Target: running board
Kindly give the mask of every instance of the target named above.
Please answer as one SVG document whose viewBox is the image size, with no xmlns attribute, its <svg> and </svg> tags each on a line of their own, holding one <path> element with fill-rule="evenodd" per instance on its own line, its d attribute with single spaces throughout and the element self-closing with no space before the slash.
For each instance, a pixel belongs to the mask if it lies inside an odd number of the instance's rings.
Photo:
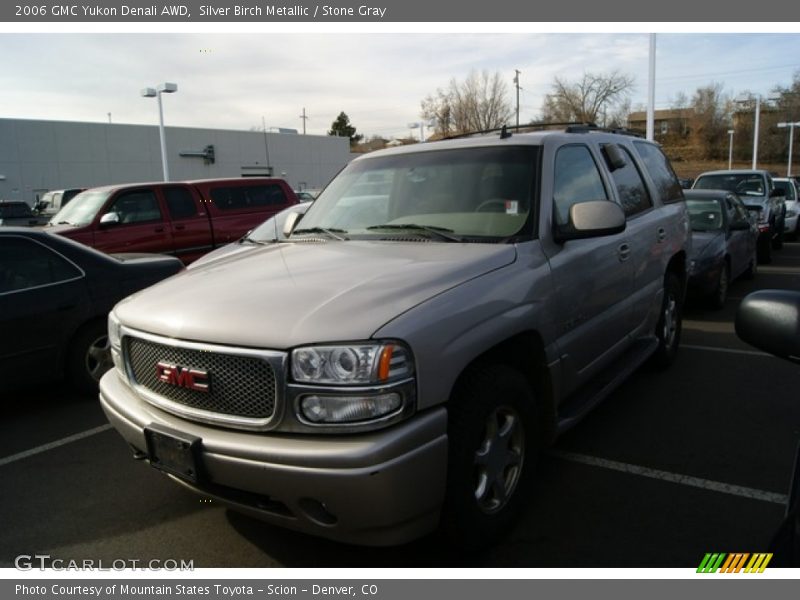
<svg viewBox="0 0 800 600">
<path fill-rule="evenodd" d="M 658 340 L 654 338 L 645 338 L 637 341 L 617 360 L 577 391 L 560 406 L 557 417 L 556 432 L 560 435 L 576 424 L 593 408 L 603 400 L 621 384 L 649 358 L 658 347 Z"/>
</svg>

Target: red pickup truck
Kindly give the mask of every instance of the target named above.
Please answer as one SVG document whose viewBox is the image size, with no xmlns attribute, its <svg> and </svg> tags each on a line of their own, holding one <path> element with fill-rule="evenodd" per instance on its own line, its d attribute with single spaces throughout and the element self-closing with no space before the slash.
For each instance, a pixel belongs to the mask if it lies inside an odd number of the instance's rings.
<svg viewBox="0 0 800 600">
<path fill-rule="evenodd" d="M 284 180 L 272 178 L 235 178 L 206 180 L 115 185 L 89 189 L 78 195 L 50 220 L 51 231 L 105 252 L 151 252 L 177 255 L 186 265 L 214 248 L 231 242 L 276 213 L 298 202 L 296 195 Z"/>
</svg>

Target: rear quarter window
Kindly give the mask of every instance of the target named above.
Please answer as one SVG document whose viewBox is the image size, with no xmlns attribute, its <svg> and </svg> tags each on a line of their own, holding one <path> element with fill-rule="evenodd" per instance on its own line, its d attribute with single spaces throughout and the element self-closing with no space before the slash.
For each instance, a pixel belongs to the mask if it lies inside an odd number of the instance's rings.
<svg viewBox="0 0 800 600">
<path fill-rule="evenodd" d="M 211 199 L 218 210 L 253 210 L 265 207 L 282 207 L 289 203 L 288 199 L 283 188 L 277 184 L 255 184 L 251 185 L 223 186 L 211 187 L 210 192 Z"/>
<path fill-rule="evenodd" d="M 669 203 L 685 201 L 680 183 L 671 166 L 670 162 L 658 146 L 644 142 L 633 142 L 649 175 L 655 186 L 662 203 Z"/>
</svg>

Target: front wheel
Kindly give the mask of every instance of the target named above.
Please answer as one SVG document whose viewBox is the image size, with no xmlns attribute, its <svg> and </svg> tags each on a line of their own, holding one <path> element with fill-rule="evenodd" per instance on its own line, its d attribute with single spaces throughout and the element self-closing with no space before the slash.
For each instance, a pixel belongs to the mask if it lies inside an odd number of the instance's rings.
<svg viewBox="0 0 800 600">
<path fill-rule="evenodd" d="M 100 378 L 113 366 L 105 321 L 96 321 L 86 326 L 77 333 L 71 344 L 67 358 L 67 376 L 74 387 L 80 391 L 88 393 L 96 392 Z"/>
<path fill-rule="evenodd" d="M 709 302 L 712 308 L 717 309 L 723 308 L 727 298 L 730 281 L 730 269 L 728 264 L 726 261 L 722 266 L 716 287 L 709 298 Z"/>
<path fill-rule="evenodd" d="M 505 532 L 524 507 L 531 484 L 539 442 L 533 394 L 527 381 L 518 371 L 501 365 L 475 368 L 464 377 L 455 390 L 449 406 L 449 444 L 447 490 L 442 516 L 442 525 L 447 538 L 461 549 L 475 549 L 493 541 Z"/>
<path fill-rule="evenodd" d="M 658 343 L 658 347 L 652 358 L 652 362 L 656 367 L 665 368 L 671 365 L 677 354 L 682 328 L 683 290 L 679 277 L 673 273 L 667 273 L 664 282 L 664 291 L 661 310 L 655 333 Z"/>
</svg>

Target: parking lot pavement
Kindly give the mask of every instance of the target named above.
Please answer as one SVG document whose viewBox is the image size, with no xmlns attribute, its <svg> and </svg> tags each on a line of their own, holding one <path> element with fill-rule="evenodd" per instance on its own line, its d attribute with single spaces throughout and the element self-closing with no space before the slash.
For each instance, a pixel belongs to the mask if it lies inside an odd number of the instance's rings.
<svg viewBox="0 0 800 600">
<path fill-rule="evenodd" d="M 479 554 L 468 556 L 454 554 L 435 536 L 399 548 L 369 549 L 347 546 L 279 529 L 201 501 L 132 458 L 123 441 L 107 426 L 96 400 L 66 393 L 56 384 L 12 396 L 10 414 L 0 424 L 0 472 L 6 493 L 0 495 L 0 511 L 6 524 L 0 543 L 0 566 L 11 566 L 16 555 L 38 553 L 60 558 L 100 560 L 170 558 L 193 560 L 195 567 L 433 567 L 695 567 L 707 551 L 763 551 L 781 519 L 796 444 L 800 438 L 800 368 L 763 354 L 735 338 L 733 320 L 739 301 L 752 290 L 772 287 L 800 290 L 800 243 L 788 243 L 752 282 L 734 282 L 727 305 L 719 312 L 694 304 L 685 311 L 683 345 L 676 363 L 667 372 L 642 369 L 541 458 L 536 494 L 524 517 L 503 541 Z"/>
</svg>

